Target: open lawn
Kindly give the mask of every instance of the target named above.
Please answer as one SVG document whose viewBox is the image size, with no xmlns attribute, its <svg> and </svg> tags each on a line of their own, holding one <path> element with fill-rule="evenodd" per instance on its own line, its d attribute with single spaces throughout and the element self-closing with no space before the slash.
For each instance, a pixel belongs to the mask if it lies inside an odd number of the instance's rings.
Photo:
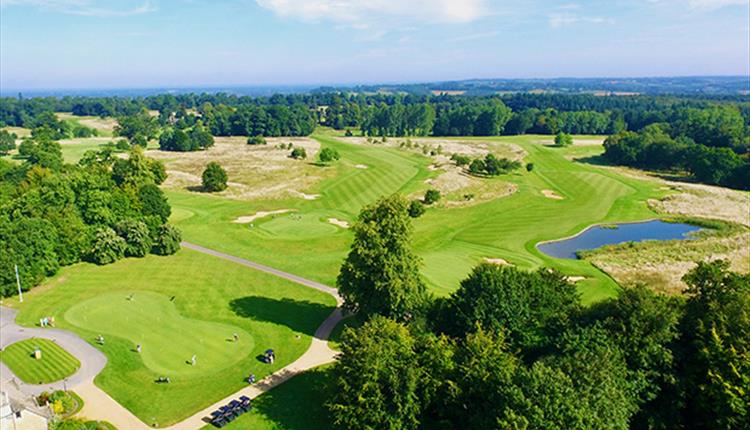
<svg viewBox="0 0 750 430">
<path fill-rule="evenodd" d="M 148 256 L 142 259 L 128 259 L 106 266 L 79 264 L 62 269 L 59 275 L 24 296 L 24 304 L 8 301 L 20 310 L 18 322 L 32 327 L 41 316 L 54 316 L 58 327 L 72 330 L 104 352 L 108 358 L 108 364 L 95 380 L 96 384 L 149 425 L 165 426 L 178 421 L 245 386 L 244 377 L 253 372 L 259 379 L 295 360 L 308 348 L 312 333 L 334 308 L 335 302 L 329 295 L 223 260 L 188 250 L 182 250 L 170 257 Z M 268 347 L 277 352 L 277 361 L 272 365 L 263 364 L 256 358 Z M 171 383 L 162 385 L 154 381 L 161 376 L 170 376 Z M 105 341 L 101 346 L 95 339 L 103 334 Z M 239 334 L 239 342 L 232 341 L 234 333 Z M 196 366 L 191 365 L 192 355 L 196 355 Z M 143 346 L 140 354 L 135 350 L 138 344 Z"/>
<path fill-rule="evenodd" d="M 54 342 L 50 340 L 38 338 L 40 339 L 28 339 L 11 344 L 0 353 L 0 360 L 4 363 L 24 382 L 31 384 L 44 384 L 59 381 L 75 373 L 80 366 L 80 362 L 74 357 Z M 41 352 L 41 359 L 34 358 L 34 351 L 38 348 Z"/>
<path fill-rule="evenodd" d="M 485 185 L 505 190 L 500 198 L 463 205 L 438 204 L 415 222 L 415 248 L 424 261 L 423 272 L 433 292 L 442 296 L 456 289 L 460 280 L 480 261 L 500 258 L 523 268 L 554 267 L 569 275 L 585 277 L 578 284 L 584 300 L 588 302 L 614 295 L 618 287 L 612 279 L 585 261 L 553 259 L 542 254 L 534 247 L 538 242 L 572 235 L 595 223 L 649 219 L 658 215 L 647 206 L 647 201 L 667 194 L 656 181 L 631 177 L 572 159 L 597 156 L 603 149 L 592 144 L 558 148 L 547 145 L 548 136 L 519 136 L 515 137 L 460 138 L 470 154 L 473 143 L 500 153 L 503 145 L 509 146 L 508 154 L 523 150 L 525 163 L 535 163 L 533 172 L 523 170 L 487 180 Z M 393 192 L 416 196 L 431 186 L 426 181 L 439 179 L 445 168 L 433 167 L 445 162 L 447 154 L 435 157 L 391 145 L 342 142 L 331 131 L 321 130 L 313 136 L 322 146 L 336 148 L 343 157 L 340 161 L 322 169 L 335 169 L 336 177 L 323 180 L 303 191 L 320 196 L 312 201 L 300 198 L 236 201 L 205 194 L 171 190 L 169 196 L 175 210 L 175 220 L 188 240 L 233 254 L 255 260 L 332 285 L 351 240 L 351 234 L 343 228 L 332 229 L 326 224 L 329 217 L 352 223 L 362 206 Z M 249 224 L 233 223 L 239 217 L 281 208 L 295 211 L 261 218 Z M 597 143 L 592 137 L 581 141 Z"/>
</svg>

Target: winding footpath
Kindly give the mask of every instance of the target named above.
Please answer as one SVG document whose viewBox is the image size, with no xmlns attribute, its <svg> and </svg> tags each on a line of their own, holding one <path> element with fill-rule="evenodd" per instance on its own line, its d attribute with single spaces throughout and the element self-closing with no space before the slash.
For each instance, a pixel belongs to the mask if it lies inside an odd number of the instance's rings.
<svg viewBox="0 0 750 430">
<path fill-rule="evenodd" d="M 143 422 L 94 384 L 94 378 L 106 365 L 107 360 L 105 355 L 72 332 L 49 328 L 45 329 L 21 327 L 15 323 L 16 310 L 0 306 L 0 349 L 23 339 L 44 338 L 54 341 L 77 358 L 81 362 L 81 366 L 76 373 L 67 379 L 65 384 L 67 388 L 75 391 L 84 401 L 84 407 L 79 414 L 89 419 L 109 421 L 120 430 L 143 430 L 152 428 Z M 310 347 L 295 361 L 265 378 L 222 399 L 180 422 L 164 429 L 171 430 L 198 430 L 207 424 L 210 413 L 232 400 L 244 395 L 252 399 L 295 376 L 305 371 L 334 361 L 337 353 L 330 348 L 327 341 L 332 331 L 343 318 L 341 306 L 343 302 L 336 289 L 265 265 L 186 242 L 182 242 L 182 247 L 223 259 L 291 281 L 332 295 L 336 300 L 338 307 L 323 321 L 314 334 Z M 9 384 L 26 395 L 37 395 L 43 391 L 63 389 L 63 381 L 50 384 L 36 385 L 23 383 L 4 365 L 0 362 L 0 384 Z"/>
</svg>

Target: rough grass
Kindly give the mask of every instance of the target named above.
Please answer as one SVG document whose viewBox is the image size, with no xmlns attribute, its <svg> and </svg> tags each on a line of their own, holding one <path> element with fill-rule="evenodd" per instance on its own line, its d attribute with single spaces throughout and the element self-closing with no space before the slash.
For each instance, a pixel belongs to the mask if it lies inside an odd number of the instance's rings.
<svg viewBox="0 0 750 430">
<path fill-rule="evenodd" d="M 76 116 L 71 113 L 56 113 L 57 118 L 75 125 L 80 125 L 97 130 L 99 136 L 106 137 L 112 137 L 115 125 L 117 125 L 117 119 L 110 117 L 103 118 L 95 116 Z"/>
<path fill-rule="evenodd" d="M 311 336 L 336 305 L 333 298 L 326 294 L 223 260 L 188 250 L 182 250 L 170 257 L 147 256 L 141 259 L 128 259 L 106 266 L 79 264 L 65 268 L 45 285 L 26 294 L 23 305 L 12 299 L 6 302 L 20 309 L 18 320 L 20 324 L 33 325 L 42 316 L 54 316 L 58 327 L 74 331 L 107 354 L 108 364 L 95 380 L 96 384 L 149 425 L 165 426 L 180 420 L 245 386 L 244 377 L 253 372 L 260 379 L 295 360 L 309 347 Z M 279 359 L 272 365 L 261 363 L 256 357 L 268 348 L 274 348 Z M 171 376 L 171 384 L 158 384 L 154 381 L 161 376 Z M 235 331 L 240 335 L 239 345 L 227 340 Z M 102 347 L 94 340 L 104 330 L 105 343 Z M 198 356 L 195 368 L 187 364 L 193 353 Z M 135 344 L 141 342 L 143 346 L 142 355 L 134 352 Z M 125 298 L 135 291 L 133 302 L 127 302 Z M 214 357 L 209 348 L 220 348 Z"/>
<path fill-rule="evenodd" d="M 31 384 L 44 384 L 61 380 L 75 373 L 80 366 L 80 362 L 69 353 L 52 341 L 47 339 L 35 338 L 13 343 L 0 352 L 0 360 L 8 366 L 23 382 Z M 42 353 L 41 359 L 34 358 L 34 352 L 38 347 Z"/>
</svg>

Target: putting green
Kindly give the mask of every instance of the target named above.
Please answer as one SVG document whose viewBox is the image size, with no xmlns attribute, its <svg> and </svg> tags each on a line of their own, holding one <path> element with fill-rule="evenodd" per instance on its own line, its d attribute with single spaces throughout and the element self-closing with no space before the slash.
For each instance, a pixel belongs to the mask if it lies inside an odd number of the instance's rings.
<svg viewBox="0 0 750 430">
<path fill-rule="evenodd" d="M 250 334 L 236 326 L 187 318 L 180 315 L 169 297 L 157 293 L 142 291 L 126 291 L 101 295 L 77 304 L 65 312 L 65 320 L 81 328 L 102 333 L 106 339 L 107 334 L 132 341 L 133 354 L 137 354 L 136 345 L 142 345 L 140 356 L 146 366 L 154 372 L 167 375 L 200 375 L 209 369 L 213 372 L 226 368 L 246 357 L 254 347 L 254 340 Z M 193 355 L 197 358 L 195 367 L 190 361 Z M 233 341 L 234 333 L 239 335 L 239 341 Z"/>
<path fill-rule="evenodd" d="M 296 239 L 315 238 L 323 236 L 328 236 L 337 232 L 337 227 L 323 219 L 323 214 L 315 211 L 310 213 L 302 214 L 291 213 L 275 217 L 266 222 L 261 223 L 257 229 L 270 235 L 275 238 L 290 239 Z"/>
<path fill-rule="evenodd" d="M 0 354 L 0 360 L 8 366 L 16 376 L 26 383 L 33 384 L 41 384 L 55 382 L 74 374 L 80 366 L 80 362 L 70 354 L 51 340 L 38 338 L 20 341 L 7 346 Z M 34 351 L 38 348 L 41 352 L 41 359 L 34 358 Z"/>
</svg>

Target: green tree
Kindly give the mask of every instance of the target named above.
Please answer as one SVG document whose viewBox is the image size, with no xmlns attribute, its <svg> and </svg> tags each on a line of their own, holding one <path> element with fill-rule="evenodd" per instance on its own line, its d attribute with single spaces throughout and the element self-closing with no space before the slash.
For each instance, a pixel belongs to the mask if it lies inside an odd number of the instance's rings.
<svg viewBox="0 0 750 430">
<path fill-rule="evenodd" d="M 554 140 L 555 144 L 555 146 L 562 147 L 566 147 L 572 145 L 573 141 L 573 137 L 569 134 L 560 132 L 556 135 Z"/>
<path fill-rule="evenodd" d="M 228 177 L 227 173 L 218 162 L 209 162 L 202 175 L 202 185 L 204 190 L 211 192 L 224 191 L 227 187 L 227 183 Z"/>
<path fill-rule="evenodd" d="M 728 271 L 728 261 L 718 260 L 710 263 L 702 262 L 682 279 L 688 284 L 685 315 L 681 324 L 683 355 L 680 361 L 680 371 L 685 392 L 685 422 L 697 428 L 734 429 L 745 428 L 750 421 L 750 334 L 750 275 L 741 275 Z"/>
<path fill-rule="evenodd" d="M 48 221 L 43 219 L 22 217 L 11 221 L 9 218 L 0 215 L 0 292 L 4 297 L 16 294 L 16 283 L 14 266 L 18 265 L 22 289 L 27 290 L 41 282 L 45 277 L 55 274 L 59 267 L 58 257 L 55 250 L 58 239 L 55 227 Z"/>
<path fill-rule="evenodd" d="M 171 214 L 171 208 L 165 195 L 161 189 L 153 184 L 146 184 L 139 188 L 138 195 L 142 213 L 145 216 L 149 216 L 154 215 L 159 217 L 164 222 L 166 222 Z"/>
<path fill-rule="evenodd" d="M 425 192 L 425 194 L 423 200 L 424 204 L 429 205 L 430 205 L 440 200 L 441 196 L 441 194 L 439 190 L 434 189 L 430 189 Z"/>
<path fill-rule="evenodd" d="M 448 300 L 444 315 L 439 322 L 441 331 L 456 336 L 462 336 L 476 329 L 477 325 L 493 332 L 506 331 L 509 342 L 514 346 L 527 349 L 544 345 L 568 324 L 570 317 L 579 309 L 579 297 L 574 285 L 566 281 L 560 273 L 544 269 L 533 272 L 526 272 L 511 266 L 483 263 L 475 267 Z"/>
<path fill-rule="evenodd" d="M 169 224 L 164 224 L 157 229 L 152 250 L 153 254 L 164 255 L 171 255 L 175 253 L 180 249 L 180 245 L 182 238 L 181 232 L 175 227 Z"/>
<path fill-rule="evenodd" d="M 667 429 L 678 421 L 679 413 L 678 404 L 675 400 L 678 390 L 677 383 L 678 379 L 675 369 L 676 362 L 673 350 L 680 334 L 679 323 L 682 316 L 682 305 L 678 299 L 654 293 L 644 286 L 624 289 L 617 298 L 604 301 L 596 304 L 587 309 L 583 318 L 587 325 L 595 325 L 607 331 L 611 339 L 621 350 L 631 374 L 630 380 L 634 382 L 640 405 L 640 410 L 630 423 L 638 428 Z"/>
<path fill-rule="evenodd" d="M 318 156 L 320 163 L 327 163 L 338 160 L 340 159 L 340 155 L 336 149 L 330 148 L 323 148 L 320 152 Z"/>
<path fill-rule="evenodd" d="M 127 246 L 126 241 L 110 228 L 106 227 L 101 227 L 95 232 L 89 256 L 92 262 L 102 265 L 112 263 L 124 257 Z"/>
<path fill-rule="evenodd" d="M 410 217 L 414 218 L 418 218 L 423 215 L 426 211 L 425 205 L 421 201 L 417 200 L 412 200 L 409 205 L 408 212 Z"/>
<path fill-rule="evenodd" d="M 158 130 L 158 124 L 156 118 L 150 115 L 148 111 L 144 109 L 134 115 L 118 117 L 118 123 L 114 128 L 114 135 L 127 138 L 133 144 L 139 135 L 138 141 L 149 140 L 155 138 Z"/>
<path fill-rule="evenodd" d="M 403 321 L 411 318 L 422 309 L 425 299 L 425 286 L 419 272 L 420 261 L 411 248 L 412 228 L 408 211 L 409 202 L 399 195 L 379 199 L 375 204 L 363 208 L 356 223 L 352 227 L 354 239 L 351 249 L 341 268 L 337 281 L 338 289 L 345 301 L 344 305 L 347 310 L 354 312 L 360 311 L 364 318 L 377 314 Z"/>
<path fill-rule="evenodd" d="M 0 154 L 7 155 L 8 153 L 16 148 L 15 141 L 17 137 L 14 133 L 10 133 L 5 130 L 0 130 Z"/>
<path fill-rule="evenodd" d="M 420 373 L 417 363 L 414 340 L 406 327 L 389 319 L 379 316 L 375 316 L 358 329 L 347 328 L 343 334 L 342 351 L 333 370 L 336 389 L 328 406 L 333 414 L 335 426 L 343 429 L 364 428 L 379 429 L 412 429 L 417 427 L 420 410 L 420 401 L 418 397 L 418 388 Z"/>
</svg>

